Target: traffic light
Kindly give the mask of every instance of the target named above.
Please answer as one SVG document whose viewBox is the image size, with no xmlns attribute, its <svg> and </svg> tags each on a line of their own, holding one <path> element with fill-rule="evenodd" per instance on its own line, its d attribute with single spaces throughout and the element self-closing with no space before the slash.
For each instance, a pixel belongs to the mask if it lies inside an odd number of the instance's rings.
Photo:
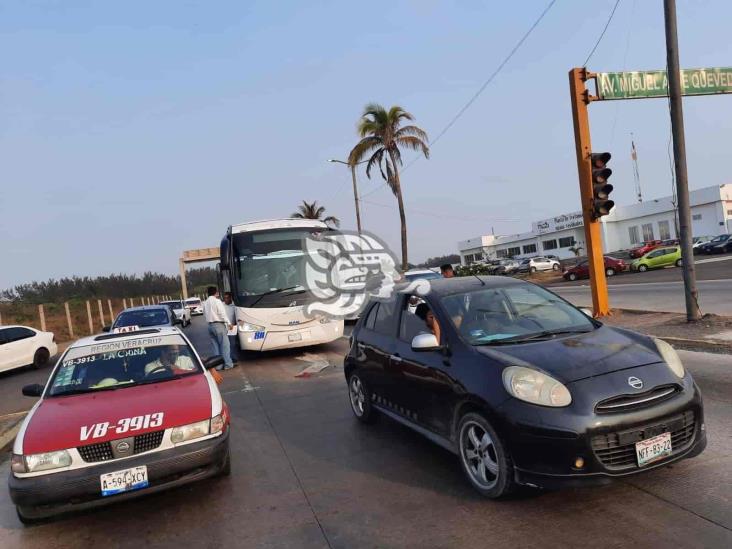
<svg viewBox="0 0 732 549">
<path fill-rule="evenodd" d="M 591 153 L 592 173 L 593 195 L 592 205 L 593 209 L 592 215 L 593 219 L 598 219 L 603 216 L 607 215 L 614 206 L 614 201 L 610 200 L 609 196 L 613 189 L 612 185 L 607 182 L 612 174 L 612 170 L 606 167 L 611 157 L 611 153 L 605 152 L 603 153 Z"/>
</svg>

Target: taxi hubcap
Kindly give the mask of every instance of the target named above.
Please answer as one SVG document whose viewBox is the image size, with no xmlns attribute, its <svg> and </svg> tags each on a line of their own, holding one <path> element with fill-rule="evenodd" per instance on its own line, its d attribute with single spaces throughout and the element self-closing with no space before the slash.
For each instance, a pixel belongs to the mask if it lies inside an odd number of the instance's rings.
<svg viewBox="0 0 732 549">
<path fill-rule="evenodd" d="M 480 486 L 484 488 L 491 488 L 496 484 L 499 474 L 499 467 L 495 445 L 491 437 L 483 427 L 474 422 L 468 422 L 463 428 L 463 433 L 461 437 L 461 454 L 465 465 L 473 480 Z"/>
</svg>

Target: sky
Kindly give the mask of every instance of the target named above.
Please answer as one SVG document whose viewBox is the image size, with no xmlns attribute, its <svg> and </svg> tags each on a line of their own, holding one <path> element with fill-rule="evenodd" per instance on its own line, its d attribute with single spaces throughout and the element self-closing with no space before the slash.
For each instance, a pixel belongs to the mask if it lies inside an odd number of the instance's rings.
<svg viewBox="0 0 732 549">
<path fill-rule="evenodd" d="M 356 124 L 366 102 L 405 107 L 431 136 L 437 136 L 494 71 L 547 5 L 549 0 L 495 1 L 377 0 L 367 3 L 328 1 L 125 1 L 0 1 L 0 289 L 24 282 L 67 276 L 154 271 L 175 274 L 182 249 L 216 246 L 231 223 L 289 216 L 302 200 L 317 200 L 348 229 L 356 226 L 349 170 L 327 159 L 344 159 L 357 140 Z M 457 251 L 457 241 L 484 234 L 511 234 L 530 230 L 533 221 L 580 209 L 567 72 L 585 61 L 612 10 L 615 0 L 558 0 L 518 52 L 459 120 L 432 147 L 429 161 L 406 152 L 402 182 L 408 225 L 411 262 Z M 595 103 L 589 107 L 594 151 L 611 151 L 615 202 L 623 204 L 635 201 L 630 145 L 632 133 L 638 150 L 642 191 L 646 198 L 670 195 L 668 105 L 664 99 Z M 610 27 L 587 66 L 594 71 L 645 70 L 666 67 L 662 0 L 621 0 Z M 732 96 L 686 97 L 684 104 L 689 181 L 691 189 L 732 182 L 729 167 Z M 727 0 L 678 0 L 680 62 L 684 68 L 732 66 L 732 3 Z M 370 180 L 359 172 L 363 227 L 383 237 L 398 254 L 399 226 L 396 200 L 375 173 Z"/>
</svg>

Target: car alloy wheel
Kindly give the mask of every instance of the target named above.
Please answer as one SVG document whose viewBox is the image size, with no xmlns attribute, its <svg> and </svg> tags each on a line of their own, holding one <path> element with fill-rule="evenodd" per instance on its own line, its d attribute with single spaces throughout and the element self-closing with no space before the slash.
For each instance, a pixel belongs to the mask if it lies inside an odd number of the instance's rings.
<svg viewBox="0 0 732 549">
<path fill-rule="evenodd" d="M 535 273 L 537 272 L 537 268 L 535 267 L 531 267 L 530 270 L 531 273 Z"/>
<path fill-rule="evenodd" d="M 357 419 L 365 423 L 370 423 L 375 417 L 375 410 L 371 407 L 370 394 L 358 374 L 352 374 L 349 378 L 348 383 L 349 399 L 352 410 Z"/>
<path fill-rule="evenodd" d="M 683 261 L 682 259 L 678 259 L 675 263 L 675 264 L 677 267 L 681 267 L 683 265 Z"/>
<path fill-rule="evenodd" d="M 607 277 L 615 275 L 615 270 L 612 268 L 607 268 L 605 272 Z"/>
<path fill-rule="evenodd" d="M 513 466 L 510 458 L 500 439 L 489 423 L 482 415 L 475 413 L 467 413 L 461 420 L 459 427 L 459 450 L 462 468 L 474 488 L 483 495 L 490 498 L 498 498 L 510 492 L 513 488 Z"/>
<path fill-rule="evenodd" d="M 642 264 L 638 267 L 638 269 L 640 272 L 644 272 L 648 270 L 648 267 L 646 265 Z"/>
<path fill-rule="evenodd" d="M 560 265 L 556 263 L 552 265 L 552 269 L 556 271 L 558 271 L 560 269 Z"/>
<path fill-rule="evenodd" d="M 570 273 L 569 276 L 569 280 L 571 281 L 575 281 L 577 279 L 577 275 L 574 273 Z"/>
</svg>

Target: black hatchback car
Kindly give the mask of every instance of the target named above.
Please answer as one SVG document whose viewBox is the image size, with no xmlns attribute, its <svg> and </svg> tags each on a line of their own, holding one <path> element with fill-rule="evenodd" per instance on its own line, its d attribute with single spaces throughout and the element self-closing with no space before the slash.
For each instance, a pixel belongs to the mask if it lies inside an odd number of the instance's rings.
<svg viewBox="0 0 732 549">
<path fill-rule="evenodd" d="M 702 399 L 698 388 L 670 344 L 626 330 L 603 325 L 556 295 L 536 285 L 507 277 L 475 277 L 431 280 L 427 296 L 413 296 L 403 289 L 387 300 L 372 302 L 355 327 L 344 366 L 351 406 L 356 417 L 367 424 L 381 413 L 406 425 L 458 455 L 467 478 L 481 494 L 493 498 L 507 494 L 518 484 L 544 488 L 607 482 L 613 478 L 637 473 L 700 454 L 706 445 Z"/>
</svg>

